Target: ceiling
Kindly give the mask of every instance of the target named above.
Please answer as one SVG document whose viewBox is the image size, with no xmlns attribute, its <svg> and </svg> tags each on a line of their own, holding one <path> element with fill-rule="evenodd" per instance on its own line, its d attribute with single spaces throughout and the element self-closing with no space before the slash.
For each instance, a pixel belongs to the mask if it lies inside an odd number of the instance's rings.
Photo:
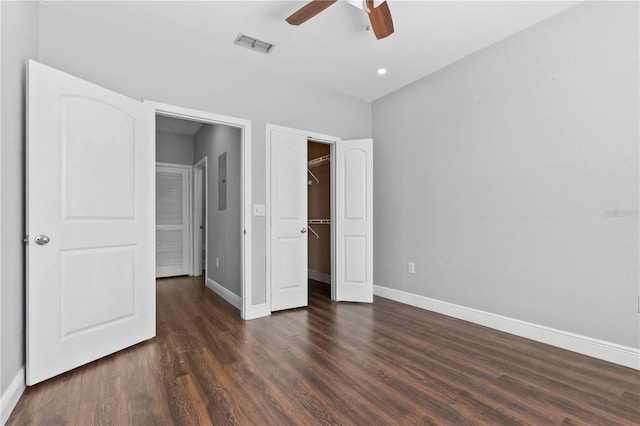
<svg viewBox="0 0 640 426">
<path fill-rule="evenodd" d="M 203 123 L 195 121 L 181 119 L 160 115 L 156 115 L 156 130 L 167 133 L 178 134 L 188 136 L 194 136 L 203 125 Z"/>
<path fill-rule="evenodd" d="M 383 40 L 376 40 L 372 32 L 364 30 L 369 20 L 365 13 L 342 0 L 299 27 L 288 25 L 284 20 L 307 1 L 189 1 L 167 2 L 134 1 L 116 2 L 73 1 L 69 2 L 43 1 L 44 6 L 57 8 L 121 27 L 127 27 L 152 37 L 163 43 L 169 42 L 187 45 L 204 53 L 209 52 L 222 60 L 356 97 L 366 101 L 373 101 L 483 48 L 580 3 L 575 1 L 424 1 L 388 0 L 396 32 Z M 236 46 L 233 42 L 240 32 L 276 44 L 271 54 L 267 55 Z M 378 68 L 386 68 L 388 74 L 381 76 L 377 74 Z"/>
</svg>

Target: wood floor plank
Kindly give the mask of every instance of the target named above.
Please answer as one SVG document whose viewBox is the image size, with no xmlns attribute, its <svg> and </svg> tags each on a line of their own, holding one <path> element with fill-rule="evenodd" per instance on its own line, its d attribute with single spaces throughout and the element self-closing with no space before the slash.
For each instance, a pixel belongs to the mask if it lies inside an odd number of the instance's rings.
<svg viewBox="0 0 640 426">
<path fill-rule="evenodd" d="M 467 357 L 473 362 L 480 362 L 486 365 L 497 366 L 507 375 L 517 371 L 524 374 L 534 370 L 537 377 L 553 380 L 558 379 L 570 383 L 578 389 L 610 398 L 619 394 L 621 388 L 633 387 L 633 383 L 627 381 L 630 376 L 612 378 L 598 376 L 589 371 L 581 375 L 579 371 L 572 370 L 562 363 L 552 362 L 543 355 L 547 352 L 537 353 L 540 348 L 547 349 L 548 345 L 537 344 L 528 351 L 522 351 L 518 348 L 522 343 L 513 346 L 495 345 L 492 340 L 482 338 L 476 333 L 472 334 L 458 333 L 455 339 L 443 333 L 437 325 L 429 324 L 435 322 L 430 320 L 428 324 L 420 324 L 420 328 L 410 332 L 414 340 L 441 353 L 452 354 L 459 354 Z M 588 358 L 578 354 L 572 354 L 571 358 Z M 618 366 L 618 370 L 632 371 L 633 370 Z M 615 388 L 608 385 L 613 381 L 618 384 Z M 386 335 L 390 339 L 395 339 L 396 335 Z M 438 332 L 432 332 L 430 328 L 437 328 Z M 565 351 L 565 359 L 569 352 Z M 403 341 L 397 343 L 403 346 Z"/>
<path fill-rule="evenodd" d="M 75 426 L 94 425 L 115 426 L 129 424 L 126 402 L 119 396 L 111 396 L 98 400 L 94 400 L 80 404 Z"/>
<path fill-rule="evenodd" d="M 202 278 L 183 277 L 157 280 L 157 337 L 26 389 L 6 425 L 210 425 L 227 424 L 254 425 L 377 424 L 487 425 L 500 424 L 625 425 L 640 424 L 640 372 L 470 323 L 376 297 L 373 304 L 336 303 L 330 300 L 330 287 L 310 280 L 309 306 L 250 321 L 242 321 L 236 309 L 204 286 Z"/>
<path fill-rule="evenodd" d="M 618 400 L 619 403 L 624 404 L 633 409 L 637 409 L 640 405 L 640 394 L 636 394 L 631 392 L 624 392 Z M 640 393 L 640 388 L 639 386 L 638 390 Z"/>
</svg>

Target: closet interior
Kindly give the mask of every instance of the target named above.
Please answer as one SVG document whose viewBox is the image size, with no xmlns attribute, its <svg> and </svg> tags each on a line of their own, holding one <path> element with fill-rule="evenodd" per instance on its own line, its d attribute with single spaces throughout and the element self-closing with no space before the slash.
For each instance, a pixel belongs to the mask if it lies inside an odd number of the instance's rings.
<svg viewBox="0 0 640 426">
<path fill-rule="evenodd" d="M 332 245 L 331 216 L 331 145 L 312 141 L 308 141 L 308 171 L 307 175 L 308 187 L 308 278 L 330 285 L 332 262 L 331 249 Z"/>
</svg>

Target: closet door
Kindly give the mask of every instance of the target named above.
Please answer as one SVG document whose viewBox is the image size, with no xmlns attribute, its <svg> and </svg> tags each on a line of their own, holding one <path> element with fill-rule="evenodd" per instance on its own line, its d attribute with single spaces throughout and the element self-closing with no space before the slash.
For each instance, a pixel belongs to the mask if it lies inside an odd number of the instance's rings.
<svg viewBox="0 0 640 426">
<path fill-rule="evenodd" d="M 341 140 L 336 145 L 336 217 L 334 221 L 336 228 L 336 300 L 373 303 L 373 161 L 372 138 L 362 140 Z"/>
<path fill-rule="evenodd" d="M 271 210 L 271 310 L 274 311 L 305 306 L 308 304 L 307 259 L 308 244 L 307 235 L 307 139 L 304 135 L 271 130 L 271 182 L 270 186 Z"/>
<path fill-rule="evenodd" d="M 156 278 L 185 275 L 190 275 L 190 215 L 190 186 L 191 166 L 178 165 L 174 164 L 159 163 L 156 167 Z"/>
</svg>

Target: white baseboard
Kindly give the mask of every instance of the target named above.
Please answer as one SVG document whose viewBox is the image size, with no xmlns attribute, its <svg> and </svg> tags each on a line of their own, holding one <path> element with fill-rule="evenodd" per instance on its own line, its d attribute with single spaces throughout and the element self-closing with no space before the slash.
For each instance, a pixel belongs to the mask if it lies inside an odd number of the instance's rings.
<svg viewBox="0 0 640 426">
<path fill-rule="evenodd" d="M 640 371 L 640 350 L 626 346 L 540 325 L 519 320 L 418 295 L 385 287 L 374 285 L 374 295 L 413 306 L 495 329 L 529 339 L 565 349 L 635 369 Z"/>
<path fill-rule="evenodd" d="M 216 293 L 228 302 L 241 311 L 242 302 L 240 297 L 232 292 L 213 280 L 207 277 L 206 282 L 206 286 Z"/>
<path fill-rule="evenodd" d="M 331 284 L 331 275 L 323 273 L 313 270 L 308 270 L 308 278 L 311 279 L 328 284 Z"/>
<path fill-rule="evenodd" d="M 245 312 L 243 319 L 246 320 L 250 320 L 259 318 L 271 315 L 271 311 L 266 304 L 262 304 L 258 305 L 248 306 Z"/>
<path fill-rule="evenodd" d="M 18 372 L 12 381 L 9 386 L 1 396 L 0 399 L 0 411 L 1 415 L 0 420 L 0 424 L 4 425 L 15 407 L 19 399 L 26 388 L 24 365 Z"/>
</svg>

